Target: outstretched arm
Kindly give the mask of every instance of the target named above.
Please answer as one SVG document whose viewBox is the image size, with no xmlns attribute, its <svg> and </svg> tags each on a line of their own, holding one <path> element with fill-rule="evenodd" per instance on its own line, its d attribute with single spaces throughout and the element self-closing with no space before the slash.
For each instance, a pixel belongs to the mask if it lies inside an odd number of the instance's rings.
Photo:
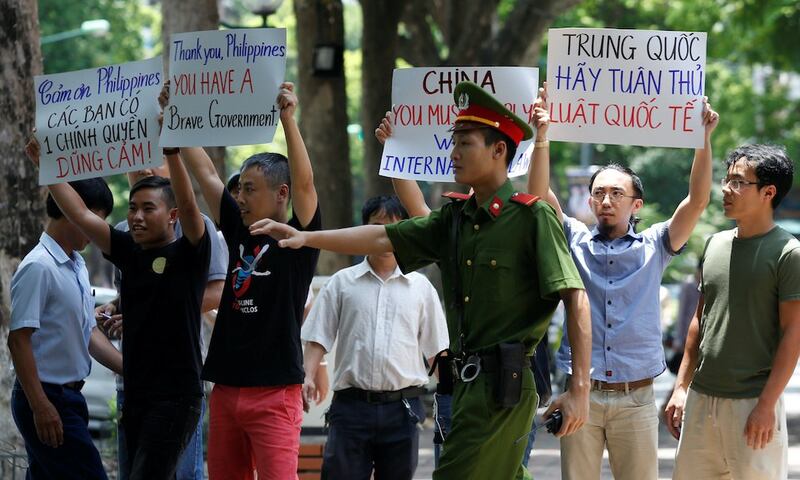
<svg viewBox="0 0 800 480">
<path fill-rule="evenodd" d="M 193 245 L 197 245 L 205 232 L 205 223 L 196 201 L 190 178 L 178 152 L 166 154 L 166 160 L 169 167 L 171 184 L 174 192 L 183 234 L 189 241 Z"/>
<path fill-rule="evenodd" d="M 288 158 L 290 173 L 292 206 L 293 212 L 302 226 L 307 226 L 312 219 L 317 209 L 318 199 L 314 183 L 313 171 L 307 150 L 294 116 L 298 101 L 298 97 L 293 93 L 294 85 L 288 82 L 281 84 L 277 102 L 281 109 L 280 115 L 286 137 Z"/>
<path fill-rule="evenodd" d="M 48 188 L 59 208 L 67 219 L 76 226 L 95 244 L 106 254 L 110 253 L 110 232 L 109 225 L 99 216 L 87 208 L 83 200 L 68 183 L 58 183 L 60 184 L 49 185 Z M 26 154 L 33 164 L 38 168 L 40 155 L 40 145 L 34 136 L 26 146 Z"/>
<path fill-rule="evenodd" d="M 410 217 L 425 216 L 429 215 L 431 210 L 425 201 L 424 196 L 419 186 L 416 181 L 404 179 L 392 178 L 392 183 L 395 191 L 401 203 L 408 213 Z M 375 131 L 376 139 L 383 145 L 392 134 L 393 130 L 393 125 L 391 117 L 391 111 L 387 111 L 383 119 Z"/>
<path fill-rule="evenodd" d="M 322 249 L 338 253 L 353 255 L 364 255 L 384 253 L 394 251 L 392 244 L 386 232 L 385 226 L 379 225 L 366 225 L 334 230 L 312 231 L 299 231 L 286 224 L 269 219 L 261 219 L 250 226 L 250 235 L 269 235 L 278 240 L 279 247 L 296 249 L 307 247 Z"/>
<path fill-rule="evenodd" d="M 689 191 L 688 195 L 679 205 L 673 214 L 669 228 L 669 233 L 671 248 L 675 251 L 679 250 L 688 240 L 696 224 L 709 202 L 710 198 L 712 175 L 712 158 L 711 135 L 718 124 L 719 116 L 704 97 L 703 101 L 704 147 L 696 149 L 691 169 Z"/>
<path fill-rule="evenodd" d="M 547 92 L 547 82 L 544 82 L 543 87 L 539 89 L 539 95 L 534 104 L 534 114 L 533 118 L 536 129 L 535 143 L 528 174 L 528 193 L 538 196 L 546 201 L 553 207 L 560 222 L 563 222 L 563 213 L 557 198 L 550 188 L 549 182 L 550 176 L 550 157 L 549 142 L 547 138 L 547 132 L 550 120 L 549 113 L 549 104 Z"/>
</svg>

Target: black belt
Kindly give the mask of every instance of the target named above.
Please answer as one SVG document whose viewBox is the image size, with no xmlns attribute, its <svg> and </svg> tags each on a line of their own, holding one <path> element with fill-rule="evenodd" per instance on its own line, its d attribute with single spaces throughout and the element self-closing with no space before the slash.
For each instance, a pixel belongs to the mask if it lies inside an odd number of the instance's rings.
<svg viewBox="0 0 800 480">
<path fill-rule="evenodd" d="M 75 382 L 70 382 L 63 384 L 55 384 L 53 383 L 41 382 L 45 385 L 50 385 L 56 387 L 60 387 L 80 392 L 86 381 L 73 381 Z"/>
<path fill-rule="evenodd" d="M 426 388 L 419 386 L 414 386 L 395 391 L 371 391 L 355 388 L 350 388 L 341 390 L 334 392 L 334 399 L 337 397 L 359 400 L 369 403 L 386 403 L 398 401 L 404 399 L 409 399 L 419 397 L 427 392 Z"/>
<path fill-rule="evenodd" d="M 500 368 L 500 362 L 497 358 L 497 354 L 493 353 L 475 353 L 471 354 L 456 355 L 453 359 L 453 373 L 456 379 L 466 382 L 470 382 L 481 373 L 496 373 Z M 531 364 L 531 357 L 525 357 L 524 364 L 520 366 L 523 368 L 530 368 Z M 469 365 L 475 365 L 475 359 L 479 359 L 480 368 L 476 369 Z"/>
</svg>

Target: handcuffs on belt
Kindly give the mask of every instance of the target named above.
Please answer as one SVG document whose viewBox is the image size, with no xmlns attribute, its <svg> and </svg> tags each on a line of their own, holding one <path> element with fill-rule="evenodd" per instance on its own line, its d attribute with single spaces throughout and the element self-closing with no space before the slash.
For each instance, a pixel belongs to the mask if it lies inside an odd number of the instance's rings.
<svg viewBox="0 0 800 480">
<path fill-rule="evenodd" d="M 454 363 L 455 367 L 456 375 L 462 382 L 469 383 L 475 380 L 481 372 L 481 361 L 480 356 L 476 354 L 470 355 L 463 361 L 457 359 Z M 457 364 L 461 363 L 463 365 L 459 371 Z"/>
</svg>

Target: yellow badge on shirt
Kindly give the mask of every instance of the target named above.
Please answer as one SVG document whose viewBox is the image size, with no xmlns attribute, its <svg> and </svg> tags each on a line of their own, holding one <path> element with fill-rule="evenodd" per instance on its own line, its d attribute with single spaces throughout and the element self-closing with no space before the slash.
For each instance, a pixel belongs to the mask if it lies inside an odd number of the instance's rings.
<svg viewBox="0 0 800 480">
<path fill-rule="evenodd" d="M 155 258 L 152 264 L 152 268 L 155 273 L 162 274 L 164 271 L 166 264 L 166 258 L 164 257 L 159 257 Z"/>
</svg>

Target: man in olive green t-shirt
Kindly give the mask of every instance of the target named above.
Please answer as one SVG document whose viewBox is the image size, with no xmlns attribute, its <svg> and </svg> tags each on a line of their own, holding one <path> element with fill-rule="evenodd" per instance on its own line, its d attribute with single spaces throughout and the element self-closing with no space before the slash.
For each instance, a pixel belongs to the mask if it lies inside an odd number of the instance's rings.
<svg viewBox="0 0 800 480">
<path fill-rule="evenodd" d="M 668 428 L 679 441 L 673 479 L 727 478 L 744 479 L 786 479 L 788 444 L 785 411 L 781 395 L 793 373 L 800 354 L 800 242 L 773 222 L 773 212 L 792 185 L 793 165 L 782 148 L 764 145 L 744 145 L 731 152 L 727 160 L 727 175 L 722 181 L 724 214 L 737 222 L 737 228 L 712 235 L 703 254 L 701 295 L 697 312 L 690 325 L 675 390 L 667 406 Z"/>
<path fill-rule="evenodd" d="M 460 110 L 453 128 L 454 147 L 451 156 L 457 182 L 474 188 L 474 195 L 450 194 L 453 202 L 428 215 L 384 227 L 371 225 L 331 231 L 299 232 L 286 225 L 265 220 L 254 224 L 250 231 L 280 238 L 280 247 L 298 248 L 305 245 L 343 253 L 367 254 L 393 251 L 404 273 L 435 262 L 442 268 L 451 352 L 461 377 L 454 387 L 452 424 L 439 465 L 433 475 L 434 480 L 531 478 L 521 464 L 527 436 L 538 402 L 529 358 L 543 334 L 559 300 L 565 301 L 571 346 L 575 386 L 552 403 L 563 413 L 564 423 L 558 435 L 569 435 L 581 427 L 589 413 L 589 356 L 591 348 L 590 312 L 583 286 L 553 208 L 531 195 L 514 192 L 506 173 L 520 140 L 532 137 L 532 128 L 472 82 L 462 82 L 453 90 Z M 546 145 L 546 139 L 534 145 L 539 149 Z M 498 391 L 510 393 L 499 400 Z"/>
</svg>

